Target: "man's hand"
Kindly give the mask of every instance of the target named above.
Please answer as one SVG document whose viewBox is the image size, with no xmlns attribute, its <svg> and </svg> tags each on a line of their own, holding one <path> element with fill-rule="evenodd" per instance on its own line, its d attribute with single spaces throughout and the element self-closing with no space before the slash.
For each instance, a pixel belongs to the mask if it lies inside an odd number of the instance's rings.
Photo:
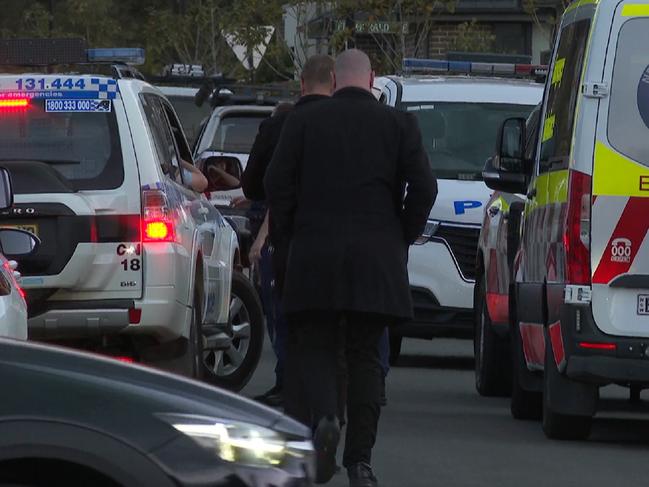
<svg viewBox="0 0 649 487">
<path fill-rule="evenodd" d="M 233 208 L 249 208 L 252 202 L 249 200 L 244 196 L 239 196 L 232 198 L 230 205 Z"/>
<path fill-rule="evenodd" d="M 259 238 L 259 235 L 251 247 L 249 254 L 249 260 L 252 265 L 258 263 L 261 258 L 261 252 L 265 244 L 265 238 Z"/>
</svg>

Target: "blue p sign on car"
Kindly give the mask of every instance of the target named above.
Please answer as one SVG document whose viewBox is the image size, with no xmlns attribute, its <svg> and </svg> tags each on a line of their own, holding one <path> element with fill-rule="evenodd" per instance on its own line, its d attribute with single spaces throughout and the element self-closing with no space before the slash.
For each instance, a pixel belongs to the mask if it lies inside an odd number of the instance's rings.
<svg viewBox="0 0 649 487">
<path fill-rule="evenodd" d="M 467 209 L 475 209 L 481 207 L 483 204 L 479 201 L 466 200 L 466 201 L 454 201 L 455 215 L 461 215 L 465 214 Z"/>
</svg>

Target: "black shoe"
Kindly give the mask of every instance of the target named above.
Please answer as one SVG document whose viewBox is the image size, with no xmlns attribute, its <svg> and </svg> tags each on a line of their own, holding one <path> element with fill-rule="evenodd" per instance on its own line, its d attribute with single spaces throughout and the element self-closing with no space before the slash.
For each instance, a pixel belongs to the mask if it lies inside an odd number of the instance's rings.
<svg viewBox="0 0 649 487">
<path fill-rule="evenodd" d="M 276 385 L 271 388 L 271 389 L 260 395 L 254 397 L 253 399 L 259 402 L 265 403 L 266 399 L 269 397 L 280 394 L 282 393 L 282 389 L 280 386 Z"/>
<path fill-rule="evenodd" d="M 365 463 L 357 463 L 347 469 L 348 473 L 350 487 L 378 487 L 378 480 L 374 475 L 371 466 Z"/>
<path fill-rule="evenodd" d="M 326 483 L 333 477 L 336 472 L 336 452 L 340 437 L 340 426 L 337 418 L 333 417 L 326 417 L 321 419 L 315 432 L 313 441 L 316 452 L 316 463 L 317 467 L 315 483 Z"/>
</svg>

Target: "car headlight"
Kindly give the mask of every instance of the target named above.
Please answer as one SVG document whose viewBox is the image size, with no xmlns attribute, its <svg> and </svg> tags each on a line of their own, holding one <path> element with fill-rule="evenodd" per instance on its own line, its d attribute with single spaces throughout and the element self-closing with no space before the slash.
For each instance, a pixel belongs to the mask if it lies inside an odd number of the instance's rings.
<svg viewBox="0 0 649 487">
<path fill-rule="evenodd" d="M 425 228 L 421 236 L 417 238 L 417 240 L 413 243 L 416 245 L 422 245 L 428 242 L 436 233 L 440 225 L 440 222 L 436 220 L 428 220 L 426 224 Z"/>
<path fill-rule="evenodd" d="M 270 429 L 260 426 L 237 421 L 182 415 L 159 415 L 176 429 L 189 437 L 197 443 L 213 452 L 222 460 L 226 462 L 252 466 L 280 466 L 289 455 L 301 457 L 299 443 L 287 442 L 282 435 Z"/>
</svg>

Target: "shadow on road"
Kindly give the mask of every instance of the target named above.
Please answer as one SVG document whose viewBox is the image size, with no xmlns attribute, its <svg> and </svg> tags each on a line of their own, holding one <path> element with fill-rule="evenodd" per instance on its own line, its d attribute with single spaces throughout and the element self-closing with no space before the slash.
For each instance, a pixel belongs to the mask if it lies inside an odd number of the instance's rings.
<svg viewBox="0 0 649 487">
<path fill-rule="evenodd" d="M 473 357 L 465 356 L 458 357 L 456 356 L 442 356 L 420 355 L 402 355 L 395 367 L 406 368 L 424 368 L 435 369 L 458 370 L 472 370 L 474 367 L 474 361 Z"/>
<path fill-rule="evenodd" d="M 636 448 L 641 445 L 649 448 L 649 421 L 645 420 L 620 418 L 597 418 L 594 423 L 592 433 L 589 442 L 600 444 L 610 444 L 622 447 L 626 446 Z"/>
</svg>

